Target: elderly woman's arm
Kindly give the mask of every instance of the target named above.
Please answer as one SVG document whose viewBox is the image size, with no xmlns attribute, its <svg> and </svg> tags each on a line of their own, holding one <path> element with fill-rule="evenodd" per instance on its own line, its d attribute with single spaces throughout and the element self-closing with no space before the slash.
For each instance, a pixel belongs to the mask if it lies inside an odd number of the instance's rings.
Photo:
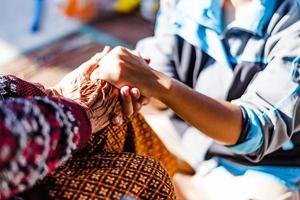
<svg viewBox="0 0 300 200">
<path fill-rule="evenodd" d="M 111 117 L 120 112 L 121 108 L 119 100 L 119 90 L 104 81 L 99 81 L 91 82 L 90 75 L 95 68 L 99 67 L 98 61 L 110 50 L 107 48 L 102 52 L 97 54 L 89 60 L 63 78 L 59 84 L 51 88 L 45 88 L 39 84 L 32 84 L 13 76 L 0 76 L 0 176 L 0 199 L 8 197 L 18 193 L 35 184 L 37 180 L 42 178 L 48 173 L 52 171 L 64 160 L 68 158 L 75 149 L 80 148 L 84 145 L 90 136 L 90 134 L 98 131 L 110 123 Z"/>
<path fill-rule="evenodd" d="M 85 144 L 91 133 L 91 126 L 84 109 L 76 103 L 70 100 L 48 97 L 41 97 L 46 95 L 42 88 L 12 76 L 0 76 L 0 92 L 2 99 L 0 102 L 0 199 L 11 196 L 33 185 L 36 181 L 55 169 L 62 161 L 67 159 L 75 149 L 82 147 Z"/>
</svg>

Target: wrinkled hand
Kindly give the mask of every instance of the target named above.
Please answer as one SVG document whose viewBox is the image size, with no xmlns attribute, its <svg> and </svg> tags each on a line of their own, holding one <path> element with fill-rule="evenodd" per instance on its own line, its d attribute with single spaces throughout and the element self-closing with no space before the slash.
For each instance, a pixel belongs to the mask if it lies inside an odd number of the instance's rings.
<svg viewBox="0 0 300 200">
<path fill-rule="evenodd" d="M 105 80 L 109 82 L 120 89 L 123 105 L 123 112 L 129 115 L 133 112 L 149 102 L 149 97 L 153 97 L 153 91 L 152 86 L 157 85 L 157 79 L 154 70 L 150 68 L 148 64 L 151 60 L 146 60 L 141 57 L 137 52 L 129 50 L 125 48 L 121 47 L 116 47 L 105 56 L 100 62 L 101 67 L 96 69 L 92 74 L 91 77 L 92 80 L 97 80 L 101 79 Z"/>
<path fill-rule="evenodd" d="M 79 104 L 84 108 L 89 119 L 91 123 L 93 133 L 98 131 L 102 128 L 108 125 L 113 112 L 115 116 L 122 112 L 120 103 L 118 99 L 119 93 L 118 89 L 114 87 L 105 81 L 100 80 L 92 81 L 90 80 L 90 76 L 95 69 L 99 67 L 99 63 L 104 56 L 110 52 L 110 48 L 105 48 L 102 52 L 95 55 L 89 60 L 73 71 L 65 76 L 57 85 L 47 90 L 49 95 L 58 97 L 62 97 L 71 99 L 75 101 Z"/>
<path fill-rule="evenodd" d="M 117 47 L 104 57 L 100 62 L 101 67 L 96 69 L 91 75 L 91 79 L 95 81 L 100 79 L 104 79 L 109 82 L 113 84 L 120 89 L 120 93 L 122 102 L 122 107 L 123 115 L 129 116 L 135 112 L 137 112 L 145 105 L 149 103 L 149 98 L 148 98 L 141 94 L 140 89 L 137 85 L 131 78 L 135 78 L 137 77 L 136 81 L 140 83 L 141 81 L 145 81 L 139 74 L 135 75 L 137 71 L 138 72 L 144 72 L 139 70 L 139 68 L 145 66 L 143 67 L 149 69 L 148 63 L 151 61 L 148 59 L 143 59 L 137 52 L 126 49 L 121 47 Z M 127 69 L 131 67 L 133 68 L 133 70 Z M 136 87 L 130 87 L 134 85 Z M 120 117 L 117 119 L 121 119 L 121 115 Z M 140 74 L 143 75 L 143 73 Z"/>
</svg>

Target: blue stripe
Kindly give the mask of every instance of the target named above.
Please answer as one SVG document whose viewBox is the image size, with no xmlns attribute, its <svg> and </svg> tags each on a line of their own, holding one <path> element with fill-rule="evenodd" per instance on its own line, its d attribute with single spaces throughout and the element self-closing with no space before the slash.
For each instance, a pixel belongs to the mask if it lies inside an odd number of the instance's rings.
<svg viewBox="0 0 300 200">
<path fill-rule="evenodd" d="M 268 59 L 264 57 L 260 57 L 250 56 L 248 57 L 243 55 L 241 56 L 233 57 L 235 56 L 229 56 L 229 59 L 232 64 L 240 64 L 244 62 L 258 63 L 261 64 L 268 64 Z"/>
<path fill-rule="evenodd" d="M 274 110 L 276 110 L 284 105 L 284 104 L 289 103 L 292 98 L 296 96 L 299 96 L 300 92 L 300 85 L 298 85 L 289 93 L 290 94 L 280 100 L 274 107 L 275 107 Z"/>
<path fill-rule="evenodd" d="M 264 8 L 264 11 L 260 20 L 259 19 L 259 24 L 257 26 L 255 30 L 255 33 L 262 37 L 264 35 L 264 31 L 265 25 L 269 23 L 270 20 L 274 13 L 275 9 L 281 2 L 282 1 L 274 0 L 261 0 L 261 3 Z"/>
<path fill-rule="evenodd" d="M 243 107 L 242 107 L 245 112 L 248 116 L 249 123 L 250 125 L 250 129 L 245 140 L 245 141 L 240 144 L 233 146 L 229 146 L 228 148 L 239 154 L 249 154 L 253 152 L 254 152 L 260 148 L 263 142 L 263 132 L 262 132 L 260 120 L 256 113 L 250 109 Z M 290 102 L 291 99 L 295 96 L 300 94 L 300 85 L 297 85 L 289 94 L 289 95 L 276 104 L 272 110 L 268 111 L 268 115 L 267 113 L 264 113 L 260 116 L 269 118 L 271 114 L 272 115 L 280 115 L 279 108 L 285 104 Z M 286 143 L 284 148 L 287 149 L 291 148 L 294 144 Z"/>
<path fill-rule="evenodd" d="M 300 180 L 300 168 L 298 167 L 290 167 L 270 166 L 247 166 L 235 163 L 232 162 L 224 159 L 219 159 L 218 163 L 220 164 L 218 165 L 223 167 L 231 173 L 236 176 L 239 176 L 244 174 L 249 170 L 257 171 L 260 172 L 265 173 L 273 177 L 279 182 L 285 185 L 286 187 L 295 192 L 298 192 L 299 190 L 297 185 Z"/>
<path fill-rule="evenodd" d="M 262 146 L 263 142 L 263 133 L 262 131 L 259 117 L 255 114 L 255 112 L 250 109 L 243 107 L 243 109 L 248 116 L 248 122 L 250 126 L 249 132 L 247 134 L 245 141 L 237 145 L 226 147 L 228 148 L 236 153 L 241 154 L 248 154 L 252 153 L 256 151 Z"/>
<path fill-rule="evenodd" d="M 186 18 L 190 19 L 189 20 L 194 22 L 201 26 L 208 28 L 215 31 L 220 35 L 221 35 L 223 31 L 222 18 L 222 1 L 220 0 L 191 0 L 187 1 L 179 1 L 176 7 L 176 13 L 179 13 Z"/>
<path fill-rule="evenodd" d="M 300 64 L 300 56 L 298 57 L 296 57 L 292 62 L 292 67 L 290 72 L 290 76 L 291 76 L 294 82 L 299 83 L 300 83 L 300 68 L 299 70 L 300 66 L 299 68 Z"/>
<path fill-rule="evenodd" d="M 294 143 L 290 140 L 288 141 L 282 145 L 282 149 L 285 150 L 285 151 L 294 149 L 295 146 Z"/>
<path fill-rule="evenodd" d="M 176 32 L 179 36 L 183 38 L 188 42 L 201 49 L 217 61 L 223 64 L 222 66 L 229 68 L 231 72 L 232 70 L 232 66 L 227 56 L 227 54 L 224 46 L 221 40 L 220 41 L 220 36 L 214 31 L 203 26 L 199 26 L 195 21 L 190 20 L 182 15 L 178 14 L 177 19 L 181 21 L 177 26 L 176 28 Z M 195 34 L 190 34 L 192 33 L 197 33 Z"/>
</svg>

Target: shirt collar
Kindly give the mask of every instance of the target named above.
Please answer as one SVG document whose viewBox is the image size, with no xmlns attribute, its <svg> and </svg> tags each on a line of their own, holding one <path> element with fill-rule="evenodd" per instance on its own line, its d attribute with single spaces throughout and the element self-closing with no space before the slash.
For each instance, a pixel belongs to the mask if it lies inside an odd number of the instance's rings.
<svg viewBox="0 0 300 200">
<path fill-rule="evenodd" d="M 262 37 L 264 34 L 264 30 L 265 26 L 269 21 L 273 14 L 276 7 L 282 0 L 251 0 L 253 1 L 240 9 L 238 13 L 239 16 L 238 19 L 229 24 L 227 28 L 239 28 Z M 177 11 L 194 21 L 200 25 L 211 29 L 215 31 L 219 34 L 222 34 L 223 30 L 222 19 L 222 8 L 223 0 L 180 0 L 177 6 Z"/>
</svg>

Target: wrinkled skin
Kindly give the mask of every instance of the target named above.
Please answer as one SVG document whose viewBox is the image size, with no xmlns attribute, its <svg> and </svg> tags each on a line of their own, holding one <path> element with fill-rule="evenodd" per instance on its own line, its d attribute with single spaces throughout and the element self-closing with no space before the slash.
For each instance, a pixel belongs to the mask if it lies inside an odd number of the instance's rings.
<svg viewBox="0 0 300 200">
<path fill-rule="evenodd" d="M 110 84 L 105 81 L 99 80 L 95 81 L 91 81 L 90 78 L 91 73 L 97 68 L 99 67 L 99 61 L 109 52 L 110 48 L 105 48 L 102 52 L 95 55 L 91 59 L 84 63 L 76 69 L 68 74 L 55 86 L 47 89 L 47 93 L 51 96 L 67 98 L 72 100 L 76 102 L 83 107 L 91 123 L 92 128 L 92 132 L 94 133 L 105 127 L 109 124 L 112 117 L 120 114 L 122 109 L 121 104 L 119 100 L 119 90 Z"/>
</svg>

